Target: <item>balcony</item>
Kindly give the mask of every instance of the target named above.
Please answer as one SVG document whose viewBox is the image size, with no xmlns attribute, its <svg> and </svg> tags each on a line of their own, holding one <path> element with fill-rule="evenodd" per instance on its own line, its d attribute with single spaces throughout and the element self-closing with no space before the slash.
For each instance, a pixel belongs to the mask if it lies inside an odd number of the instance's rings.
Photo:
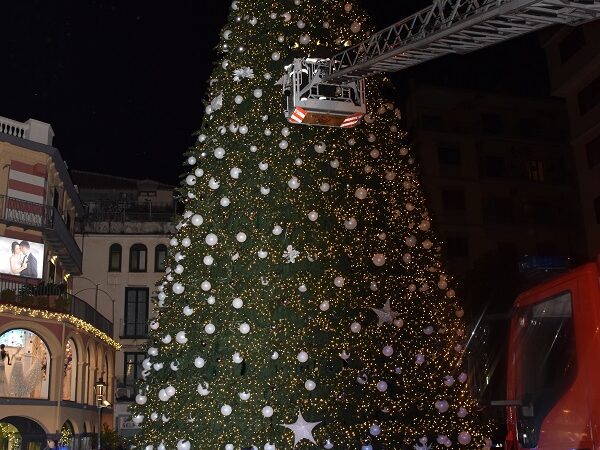
<svg viewBox="0 0 600 450">
<path fill-rule="evenodd" d="M 7 304 L 34 309 L 43 310 L 67 314 L 71 315 L 88 323 L 112 338 L 113 336 L 113 323 L 97 311 L 90 305 L 81 299 L 64 291 L 64 286 L 59 285 L 45 286 L 33 284 L 25 284 L 4 280 L 0 280 L 0 304 Z"/>
<path fill-rule="evenodd" d="M 57 209 L 49 205 L 44 205 L 10 197 L 0 194 L 0 222 L 10 226 L 16 226 L 26 229 L 31 229 L 41 231 L 44 237 L 45 242 L 57 256 L 63 268 L 72 275 L 80 275 L 82 266 L 82 253 L 74 238 Z"/>
</svg>

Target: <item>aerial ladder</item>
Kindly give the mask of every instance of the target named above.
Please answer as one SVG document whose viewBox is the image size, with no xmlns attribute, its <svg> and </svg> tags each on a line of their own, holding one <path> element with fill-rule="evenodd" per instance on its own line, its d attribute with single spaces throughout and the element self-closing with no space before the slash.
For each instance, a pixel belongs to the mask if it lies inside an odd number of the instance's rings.
<svg viewBox="0 0 600 450">
<path fill-rule="evenodd" d="M 464 54 L 529 33 L 554 24 L 579 25 L 600 17 L 600 0 L 434 0 L 430 6 L 388 27 L 373 34 L 367 39 L 326 59 L 312 58 L 298 58 L 285 67 L 286 72 L 280 81 L 283 86 L 285 98 L 284 114 L 290 123 L 350 128 L 357 125 L 366 111 L 365 88 L 365 78 L 379 73 L 396 72 L 447 54 Z"/>
</svg>

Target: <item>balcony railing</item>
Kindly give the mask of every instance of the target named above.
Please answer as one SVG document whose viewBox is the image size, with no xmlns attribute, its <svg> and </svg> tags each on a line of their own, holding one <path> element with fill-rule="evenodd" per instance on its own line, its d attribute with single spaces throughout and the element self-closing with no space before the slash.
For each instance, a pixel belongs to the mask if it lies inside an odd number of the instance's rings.
<svg viewBox="0 0 600 450">
<path fill-rule="evenodd" d="M 82 265 L 82 253 L 74 238 L 57 209 L 51 206 L 27 201 L 4 195 L 0 195 L 0 221 L 8 225 L 18 226 L 23 228 L 40 230 L 44 235 L 46 242 L 57 256 L 65 269 L 73 275 L 80 275 Z"/>
<path fill-rule="evenodd" d="M 5 280 L 0 280 L 0 304 L 9 304 L 17 306 L 63 313 L 71 315 L 85 321 L 112 338 L 113 336 L 113 323 L 97 311 L 90 305 L 81 299 L 64 291 L 64 286 L 57 285 L 51 286 L 44 286 L 33 284 L 26 284 L 18 282 Z"/>
</svg>

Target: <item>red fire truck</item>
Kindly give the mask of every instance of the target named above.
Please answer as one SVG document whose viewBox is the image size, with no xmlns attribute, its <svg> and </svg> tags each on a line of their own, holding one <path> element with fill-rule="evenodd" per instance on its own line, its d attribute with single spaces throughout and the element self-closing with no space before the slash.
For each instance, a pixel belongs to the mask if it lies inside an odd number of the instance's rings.
<svg viewBox="0 0 600 450">
<path fill-rule="evenodd" d="M 518 296 L 516 300 L 510 327 L 507 372 L 507 431 L 506 448 L 510 450 L 532 449 L 543 450 L 600 450 L 600 255 L 596 263 L 589 263 L 544 282 Z"/>
</svg>

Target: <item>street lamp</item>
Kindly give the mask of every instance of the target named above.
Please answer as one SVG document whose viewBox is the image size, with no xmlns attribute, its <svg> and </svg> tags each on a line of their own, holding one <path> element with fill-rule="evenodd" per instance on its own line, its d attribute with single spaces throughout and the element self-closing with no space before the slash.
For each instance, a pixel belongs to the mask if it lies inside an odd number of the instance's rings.
<svg viewBox="0 0 600 450">
<path fill-rule="evenodd" d="M 96 405 L 98 409 L 98 441 L 97 450 L 101 450 L 101 442 L 102 420 L 102 408 L 103 408 L 111 404 L 104 399 L 107 392 L 108 385 L 100 377 L 95 384 L 94 389 L 96 400 Z"/>
</svg>

